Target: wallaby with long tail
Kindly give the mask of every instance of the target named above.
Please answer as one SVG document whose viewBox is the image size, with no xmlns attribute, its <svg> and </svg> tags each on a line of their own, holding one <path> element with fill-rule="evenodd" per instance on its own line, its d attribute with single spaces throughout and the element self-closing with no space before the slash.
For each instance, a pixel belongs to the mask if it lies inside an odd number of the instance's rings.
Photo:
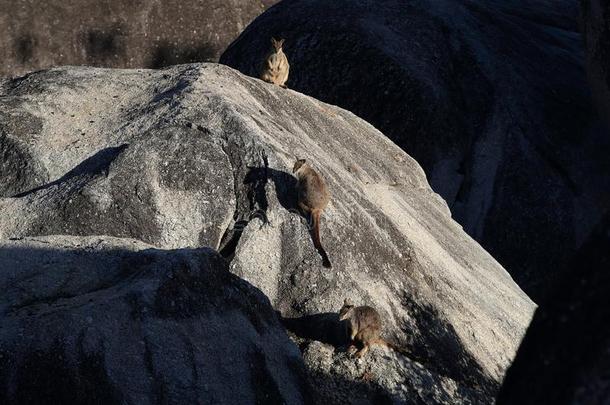
<svg viewBox="0 0 610 405">
<path fill-rule="evenodd" d="M 320 219 L 323 211 L 326 207 L 330 200 L 330 194 L 324 180 L 321 175 L 317 172 L 307 163 L 305 159 L 298 159 L 294 165 L 293 170 L 298 182 L 298 204 L 300 209 L 305 213 L 310 215 L 312 223 L 311 229 L 313 242 L 315 247 L 322 257 L 324 267 L 331 267 L 331 263 L 325 250 L 322 246 L 320 239 Z"/>
<path fill-rule="evenodd" d="M 271 49 L 265 58 L 261 67 L 260 78 L 267 82 L 278 85 L 281 87 L 286 88 L 285 84 L 288 79 L 290 66 L 289 65 L 287 57 L 283 50 L 284 39 L 276 40 L 275 38 L 271 38 L 272 49 Z"/>
<path fill-rule="evenodd" d="M 369 306 L 354 306 L 348 299 L 344 299 L 344 304 L 339 312 L 339 319 L 343 321 L 347 320 L 348 333 L 350 340 L 350 345 L 348 352 L 358 358 L 364 356 L 369 350 L 370 346 L 375 344 L 387 347 L 409 357 L 408 351 L 380 337 L 382 328 L 380 315 L 377 310 Z M 360 348 L 356 347 L 357 344 Z"/>
</svg>

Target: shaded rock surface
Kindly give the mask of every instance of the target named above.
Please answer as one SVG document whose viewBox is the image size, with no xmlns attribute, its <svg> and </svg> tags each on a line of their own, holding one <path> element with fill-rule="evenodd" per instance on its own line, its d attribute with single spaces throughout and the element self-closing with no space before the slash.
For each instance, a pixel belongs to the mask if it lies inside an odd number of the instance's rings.
<svg viewBox="0 0 610 405">
<path fill-rule="evenodd" d="M 0 325 L 0 402 L 5 404 L 82 403 L 209 403 L 303 403 L 307 398 L 307 387 L 303 378 L 305 371 L 300 354 L 278 321 L 266 297 L 258 290 L 227 271 L 226 261 L 210 248 L 161 250 L 138 241 L 105 237 L 52 236 L 0 242 Z"/>
<path fill-rule="evenodd" d="M 216 61 L 224 49 L 251 21 L 275 1 L 271 0 L 144 0 L 130 1 L 108 0 L 54 0 L 40 1 L 18 0 L 0 0 L 0 52 L 3 56 L 3 62 L 0 68 L 0 76 L 15 76 L 30 71 L 62 65 L 82 65 L 129 68 L 156 68 L 180 63 Z"/>
<path fill-rule="evenodd" d="M 610 1 L 606 0 L 583 0 L 581 3 L 581 21 L 585 42 L 587 66 L 592 92 L 598 105 L 601 115 L 606 121 L 608 127 L 610 127 Z"/>
<path fill-rule="evenodd" d="M 0 82 L 0 196 L 0 240 L 62 234 L 85 239 L 99 235 L 138 239 L 158 249 L 197 249 L 207 246 L 220 252 L 230 262 L 229 271 L 264 292 L 303 353 L 315 399 L 340 404 L 346 392 L 355 391 L 361 403 L 374 403 L 381 398 L 394 403 L 490 403 L 533 313 L 534 305 L 503 268 L 452 220 L 446 203 L 430 189 L 420 165 L 369 124 L 346 111 L 298 93 L 252 79 L 223 65 L 181 65 L 161 71 L 81 68 L 54 69 Z M 384 336 L 407 350 L 408 357 L 377 348 L 363 361 L 348 360 L 344 352 L 345 330 L 335 315 L 345 298 L 378 308 L 384 323 Z M 325 176 L 333 197 L 322 219 L 322 240 L 334 267 L 326 269 L 313 246 L 306 221 L 296 210 L 295 178 L 289 174 L 296 156 L 306 158 Z"/>
<path fill-rule="evenodd" d="M 498 404 L 538 404 L 542 403 L 565 404 L 608 404 L 610 400 L 610 327 L 608 323 L 610 316 L 610 217 L 607 216 L 563 272 L 548 301 L 543 302 L 537 310 L 514 362 L 509 369 L 498 399 Z"/>
<path fill-rule="evenodd" d="M 353 1 L 295 0 L 278 3 L 255 20 L 225 52 L 220 61 L 254 76 L 273 35 L 286 38 L 285 50 L 291 65 L 288 87 L 352 111 L 374 125 L 421 164 L 433 189 L 447 201 L 454 218 L 506 268 L 525 291 L 536 300 L 542 296 L 556 269 L 568 260 L 601 217 L 603 209 L 610 200 L 610 134 L 602 129 L 591 103 L 584 68 L 582 42 L 576 25 L 577 1 L 433 1 L 371 0 Z"/>
</svg>

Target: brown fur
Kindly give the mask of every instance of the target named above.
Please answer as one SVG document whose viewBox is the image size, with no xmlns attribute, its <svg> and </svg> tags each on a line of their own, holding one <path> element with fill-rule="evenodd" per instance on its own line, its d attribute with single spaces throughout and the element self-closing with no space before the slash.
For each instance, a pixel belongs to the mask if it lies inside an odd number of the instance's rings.
<svg viewBox="0 0 610 405">
<path fill-rule="evenodd" d="M 326 207 L 330 200 L 330 194 L 323 178 L 304 159 L 300 159 L 295 162 L 293 169 L 298 181 L 298 204 L 300 209 L 305 213 L 311 215 L 312 223 L 312 235 L 314 246 L 322 256 L 324 267 L 331 267 L 328 257 L 321 243 L 320 236 L 320 220 L 322 212 Z"/>
<path fill-rule="evenodd" d="M 369 350 L 371 345 L 378 345 L 385 346 L 403 354 L 407 354 L 405 350 L 381 338 L 381 332 L 382 328 L 380 315 L 375 309 L 369 306 L 362 306 L 356 307 L 346 299 L 343 306 L 339 312 L 339 317 L 341 321 L 348 320 L 347 324 L 350 341 L 350 345 L 348 352 L 358 358 L 364 356 Z M 360 350 L 356 347 L 360 345 Z"/>
<path fill-rule="evenodd" d="M 285 84 L 288 79 L 290 66 L 287 58 L 283 50 L 284 39 L 276 40 L 275 38 L 271 38 L 272 47 L 271 49 L 265 58 L 261 67 L 260 78 L 265 81 L 286 88 Z"/>
</svg>

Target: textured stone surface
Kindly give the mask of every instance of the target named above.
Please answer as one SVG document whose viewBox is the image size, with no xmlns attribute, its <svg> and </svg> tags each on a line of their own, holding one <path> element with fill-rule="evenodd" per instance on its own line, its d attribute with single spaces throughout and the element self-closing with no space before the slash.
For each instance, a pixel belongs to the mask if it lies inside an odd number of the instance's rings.
<svg viewBox="0 0 610 405">
<path fill-rule="evenodd" d="M 299 352 L 283 330 L 266 298 L 261 292 L 227 271 L 226 261 L 210 248 L 167 250 L 160 250 L 138 241 L 103 237 L 80 237 L 54 236 L 0 242 L 0 290 L 0 402 L 5 403 L 39 404 L 46 403 L 207 403 L 303 403 L 308 397 L 304 366 Z"/>
<path fill-rule="evenodd" d="M 430 189 L 420 165 L 369 124 L 346 111 L 295 92 L 253 79 L 223 65 L 185 65 L 160 71 L 77 68 L 55 69 L 0 83 L 0 152 L 5 158 L 1 167 L 0 240 L 56 234 L 85 238 L 101 235 L 137 239 L 160 249 L 213 248 L 230 261 L 229 270 L 264 293 L 301 349 L 315 399 L 340 402 L 353 390 L 355 402 L 372 403 L 381 398 L 393 402 L 490 403 L 534 310 L 534 304 L 519 288 L 504 269 L 451 219 L 447 204 Z M 334 266 L 326 270 L 313 246 L 305 220 L 295 210 L 295 178 L 289 173 L 296 157 L 307 158 L 326 179 L 333 197 L 322 219 L 322 240 Z M 376 348 L 362 361 L 346 359 L 344 330 L 335 315 L 345 298 L 378 308 L 384 322 L 384 336 L 407 349 L 408 357 Z"/>
<path fill-rule="evenodd" d="M 575 257 L 562 271 L 549 296 L 537 310 L 514 362 L 510 367 L 498 398 L 498 404 L 528 403 L 581 404 L 607 404 L 610 399 L 610 328 L 607 321 L 610 317 L 610 229 L 610 216 L 606 215 L 605 220 L 601 222 Z M 592 91 L 602 116 L 610 126 L 610 0 L 587 0 L 581 2 L 582 12 L 581 16 L 586 47 L 587 65 Z"/>
<path fill-rule="evenodd" d="M 279 3 L 257 18 L 224 53 L 220 61 L 252 76 L 268 45 L 270 35 L 286 37 L 285 50 L 292 68 L 288 87 L 352 111 L 374 125 L 421 164 L 433 188 L 447 201 L 455 219 L 511 273 L 520 286 L 536 300 L 541 296 L 557 268 L 566 263 L 598 221 L 610 199 L 610 134 L 602 128 L 591 104 L 584 66 L 583 46 L 576 22 L 578 7 L 577 1 L 468 1 L 336 0 L 296 0 Z"/>
<path fill-rule="evenodd" d="M 247 26 L 250 21 L 276 1 L 272 0 L 144 0 L 125 1 L 115 0 L 52 0 L 42 1 L 20 0 L 0 0 L 0 53 L 3 59 L 0 69 L 0 76 L 16 76 L 29 71 L 62 65 L 83 65 L 130 68 L 159 67 L 181 63 L 215 61 L 230 42 Z"/>
</svg>

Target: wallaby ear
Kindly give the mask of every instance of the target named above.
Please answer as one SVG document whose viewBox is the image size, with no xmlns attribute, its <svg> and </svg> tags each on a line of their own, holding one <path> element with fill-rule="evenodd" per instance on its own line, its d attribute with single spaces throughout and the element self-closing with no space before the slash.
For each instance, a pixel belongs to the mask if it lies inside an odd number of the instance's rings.
<svg viewBox="0 0 610 405">
<path fill-rule="evenodd" d="M 347 298 L 345 298 L 344 301 L 344 306 L 351 306 L 353 305 L 349 299 Z"/>
<path fill-rule="evenodd" d="M 305 159 L 297 159 L 293 167 L 293 173 L 294 173 L 305 163 Z"/>
<path fill-rule="evenodd" d="M 285 41 L 285 39 L 281 38 L 283 39 L 278 40 L 277 42 L 278 48 L 282 48 Z"/>
</svg>

